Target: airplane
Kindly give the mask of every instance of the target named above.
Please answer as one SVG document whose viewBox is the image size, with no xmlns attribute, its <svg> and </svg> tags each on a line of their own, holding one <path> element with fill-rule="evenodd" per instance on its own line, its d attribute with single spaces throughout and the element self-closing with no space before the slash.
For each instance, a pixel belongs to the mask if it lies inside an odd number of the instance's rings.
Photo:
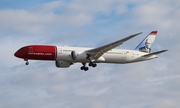
<svg viewBox="0 0 180 108">
<path fill-rule="evenodd" d="M 135 34 L 131 35 L 127 37 L 103 46 L 95 48 L 79 47 L 58 46 L 48 45 L 34 45 L 24 46 L 14 53 L 14 56 L 25 60 L 27 62 L 24 64 L 28 65 L 29 64 L 28 60 L 44 60 L 55 61 L 55 64 L 57 68 L 67 68 L 74 64 L 75 63 L 82 63 L 83 66 L 79 69 L 86 71 L 91 67 L 96 67 L 98 62 L 99 63 L 106 63 L 121 64 L 138 62 L 153 59 L 159 57 L 156 55 L 164 52 L 169 50 L 164 50 L 158 51 L 151 53 L 151 46 L 155 39 L 158 31 L 153 31 L 133 50 L 117 49 L 113 49 L 119 46 L 123 44 L 123 43 L 136 36 L 141 34 L 142 32 Z M 88 63 L 89 67 L 85 65 Z"/>
</svg>

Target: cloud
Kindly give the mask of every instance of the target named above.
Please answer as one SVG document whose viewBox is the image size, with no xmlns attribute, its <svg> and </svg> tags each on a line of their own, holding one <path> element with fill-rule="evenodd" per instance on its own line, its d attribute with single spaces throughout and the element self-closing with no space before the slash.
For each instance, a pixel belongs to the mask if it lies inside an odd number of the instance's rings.
<svg viewBox="0 0 180 108">
<path fill-rule="evenodd" d="M 177 21 L 177 17 L 179 17 L 180 16 L 176 14 L 179 13 L 179 10 L 177 9 L 178 5 L 174 5 L 174 7 L 173 9 L 171 5 L 169 5 L 169 1 L 165 1 L 164 3 L 158 3 L 158 1 L 150 1 L 146 3 L 144 3 L 140 5 L 134 10 L 136 12 L 134 12 L 138 18 L 139 22 L 138 24 L 145 26 L 155 26 L 156 28 L 165 29 L 169 29 L 169 27 L 173 27 L 175 21 L 176 23 Z M 176 26 L 177 27 L 179 28 L 180 27 Z M 173 2 L 172 4 L 174 4 Z"/>
<path fill-rule="evenodd" d="M 71 13 L 63 14 L 65 13 L 56 14 L 56 11 L 60 11 L 62 10 L 58 10 L 57 7 L 62 7 L 64 3 L 63 3 L 60 1 L 55 1 L 57 2 L 52 2 L 45 4 L 42 5 L 42 6 L 34 8 L 30 10 L 18 9 L 20 10 L 9 9 L 5 9 L 0 11 L 0 16 L 2 16 L 0 19 L 0 24 L 2 25 L 0 29 L 4 32 L 2 33 L 9 33 L 9 29 L 11 29 L 10 33 L 21 34 L 41 34 L 45 32 L 50 29 L 51 30 L 57 28 L 55 27 L 72 26 L 82 26 L 86 24 L 88 24 L 92 17 L 84 13 L 77 13 L 75 14 Z M 63 10 L 66 11 L 67 9 Z"/>
<path fill-rule="evenodd" d="M 60 1 L 54 1 L 50 2 L 40 5 L 38 5 L 30 9 L 11 9 L 11 8 L 0 10 L 0 24 L 2 25 L 0 29 L 1 30 L 5 33 L 14 34 L 27 34 L 25 35 L 41 34 L 46 33 L 52 30 L 57 28 L 70 27 L 80 27 L 92 24 L 94 20 L 95 21 L 100 19 L 95 18 L 100 14 L 101 15 L 110 16 L 112 11 L 116 11 L 117 15 L 121 14 L 127 11 L 126 7 L 119 5 L 124 2 L 110 1 L 107 0 L 97 4 L 96 1 L 90 1 L 86 2 L 81 0 L 67 2 L 63 0 L 58 0 Z M 118 3 L 115 6 L 114 3 Z M 10 33 L 9 29 L 11 29 Z M 112 8 L 113 10 L 109 9 Z"/>
<path fill-rule="evenodd" d="M 51 94 L 51 93 L 58 94 L 67 92 L 71 89 L 67 86 L 65 85 L 55 85 L 47 87 L 47 92 Z"/>
</svg>

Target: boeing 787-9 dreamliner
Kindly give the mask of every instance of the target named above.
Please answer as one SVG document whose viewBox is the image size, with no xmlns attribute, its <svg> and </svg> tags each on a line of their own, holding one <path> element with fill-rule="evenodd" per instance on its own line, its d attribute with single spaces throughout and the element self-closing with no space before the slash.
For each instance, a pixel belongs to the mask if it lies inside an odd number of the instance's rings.
<svg viewBox="0 0 180 108">
<path fill-rule="evenodd" d="M 55 61 L 55 63 L 56 67 L 61 68 L 67 68 L 74 64 L 75 63 L 82 63 L 83 66 L 79 69 L 86 71 L 89 69 L 86 65 L 88 62 L 89 67 L 96 67 L 98 62 L 99 63 L 108 63 L 121 64 L 137 62 L 148 60 L 152 59 L 157 58 L 157 55 L 168 50 L 163 50 L 151 53 L 151 46 L 155 39 L 157 32 L 158 31 L 152 31 L 134 50 L 114 49 L 116 47 L 122 44 L 132 38 L 140 34 L 142 33 L 140 33 L 134 34 L 122 39 L 103 46 L 95 48 L 79 47 L 56 46 L 48 45 L 33 45 L 25 46 L 19 49 L 14 55 L 19 58 L 21 58 L 25 60 L 27 65 L 29 64 L 28 60 L 46 60 Z"/>
</svg>

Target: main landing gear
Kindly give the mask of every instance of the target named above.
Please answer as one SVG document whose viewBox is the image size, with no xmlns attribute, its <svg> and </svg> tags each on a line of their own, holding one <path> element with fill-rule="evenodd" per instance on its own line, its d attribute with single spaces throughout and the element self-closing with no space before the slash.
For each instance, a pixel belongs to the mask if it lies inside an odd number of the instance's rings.
<svg viewBox="0 0 180 108">
<path fill-rule="evenodd" d="M 90 70 L 88 69 L 90 68 L 86 67 L 86 63 L 82 63 L 83 65 L 80 69 L 85 71 Z M 92 67 L 96 67 L 98 65 L 96 64 L 91 62 L 90 64 L 89 62 L 89 66 Z"/>
<path fill-rule="evenodd" d="M 29 65 L 28 59 L 25 59 L 23 60 L 27 62 L 24 64 Z"/>
<path fill-rule="evenodd" d="M 90 68 L 92 65 L 93 68 L 97 66 L 97 64 L 90 62 L 92 63 L 89 63 Z"/>
</svg>

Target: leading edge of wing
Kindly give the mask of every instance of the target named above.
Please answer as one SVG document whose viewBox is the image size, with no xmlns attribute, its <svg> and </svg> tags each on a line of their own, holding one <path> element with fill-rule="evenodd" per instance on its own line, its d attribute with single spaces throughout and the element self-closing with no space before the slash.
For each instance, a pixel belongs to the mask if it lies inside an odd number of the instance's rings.
<svg viewBox="0 0 180 108">
<path fill-rule="evenodd" d="M 92 55 L 90 56 L 94 56 L 92 57 L 96 60 L 100 57 L 106 52 L 122 44 L 124 44 L 122 43 L 142 33 L 141 31 L 140 33 L 134 34 L 122 39 L 111 43 L 100 47 L 85 51 L 87 52 L 85 53 Z"/>
</svg>

